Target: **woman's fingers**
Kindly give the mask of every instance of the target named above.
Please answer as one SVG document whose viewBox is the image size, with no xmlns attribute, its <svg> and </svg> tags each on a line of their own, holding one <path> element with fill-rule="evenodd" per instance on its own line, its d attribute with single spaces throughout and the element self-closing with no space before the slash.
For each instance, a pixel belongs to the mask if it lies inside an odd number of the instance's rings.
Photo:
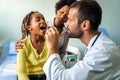
<svg viewBox="0 0 120 80">
<path fill-rule="evenodd" d="M 18 40 L 15 44 L 15 49 L 17 53 L 19 48 L 20 50 L 23 46 L 24 45 L 22 40 Z"/>
</svg>

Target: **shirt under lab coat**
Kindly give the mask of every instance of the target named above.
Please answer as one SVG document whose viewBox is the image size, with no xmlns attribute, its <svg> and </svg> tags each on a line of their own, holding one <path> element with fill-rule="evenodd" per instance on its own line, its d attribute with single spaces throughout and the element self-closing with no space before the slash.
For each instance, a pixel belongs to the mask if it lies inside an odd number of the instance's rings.
<svg viewBox="0 0 120 80">
<path fill-rule="evenodd" d="M 78 62 L 72 67 L 68 69 L 67 69 L 64 67 L 58 54 L 55 54 L 51 55 L 45 64 L 43 69 L 45 73 L 47 76 L 48 80 L 120 80 L 120 50 L 118 46 L 111 40 L 106 36 L 101 33 L 97 40 L 95 42 L 93 46 L 91 46 L 93 43 L 97 35 L 92 38 L 87 48 L 88 48 L 84 56 L 83 60 L 81 60 Z"/>
</svg>

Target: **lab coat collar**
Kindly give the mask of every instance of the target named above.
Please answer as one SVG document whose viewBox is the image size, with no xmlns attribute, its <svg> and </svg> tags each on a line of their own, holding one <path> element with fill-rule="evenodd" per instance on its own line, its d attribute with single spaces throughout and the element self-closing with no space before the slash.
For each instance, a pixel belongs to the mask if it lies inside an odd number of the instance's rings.
<svg viewBox="0 0 120 80">
<path fill-rule="evenodd" d="M 94 41 L 96 42 L 97 40 L 95 41 L 96 37 L 98 40 L 97 36 L 99 37 L 98 34 L 94 36 L 90 41 L 88 45 L 86 51 L 85 49 L 85 54 L 86 54 L 88 50 L 93 46 L 91 45 L 95 42 Z M 99 35 L 100 35 L 100 34 L 99 33 Z"/>
</svg>

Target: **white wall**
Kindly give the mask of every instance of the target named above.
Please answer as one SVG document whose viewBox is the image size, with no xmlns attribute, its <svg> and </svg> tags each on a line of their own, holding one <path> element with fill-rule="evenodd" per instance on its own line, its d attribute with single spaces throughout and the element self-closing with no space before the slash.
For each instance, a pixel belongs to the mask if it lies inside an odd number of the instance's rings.
<svg viewBox="0 0 120 80">
<path fill-rule="evenodd" d="M 106 27 L 110 35 L 110 36 L 112 39 L 113 40 L 117 43 L 120 44 L 120 34 L 119 36 L 120 30 L 120 7 L 119 9 L 120 5 L 120 0 L 97 0 L 100 4 L 103 10 L 103 16 L 101 25 L 102 27 Z"/>
</svg>

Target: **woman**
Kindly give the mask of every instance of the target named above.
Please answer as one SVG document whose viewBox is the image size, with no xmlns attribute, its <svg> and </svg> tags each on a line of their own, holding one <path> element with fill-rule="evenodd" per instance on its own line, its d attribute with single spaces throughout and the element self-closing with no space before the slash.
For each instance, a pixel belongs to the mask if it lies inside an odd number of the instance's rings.
<svg viewBox="0 0 120 80">
<path fill-rule="evenodd" d="M 58 44 L 59 48 L 59 51 L 61 59 L 62 59 L 65 54 L 68 42 L 70 36 L 71 37 L 73 36 L 68 35 L 67 29 L 66 29 L 65 25 L 64 25 L 67 20 L 67 16 L 69 11 L 69 7 L 72 3 L 76 1 L 77 0 L 60 0 L 56 3 L 55 8 L 56 15 L 55 18 L 53 20 L 53 24 L 51 24 L 55 27 L 56 27 L 59 32 L 60 36 L 59 37 L 59 46 Z"/>
</svg>

